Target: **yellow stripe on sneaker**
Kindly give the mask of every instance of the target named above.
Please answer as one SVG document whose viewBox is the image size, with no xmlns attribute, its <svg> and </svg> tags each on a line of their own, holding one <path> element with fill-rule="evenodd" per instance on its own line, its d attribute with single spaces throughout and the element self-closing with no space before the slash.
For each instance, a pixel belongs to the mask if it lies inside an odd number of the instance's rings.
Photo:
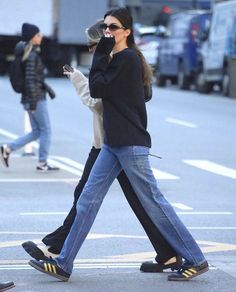
<svg viewBox="0 0 236 292">
<path fill-rule="evenodd" d="M 44 263 L 44 267 L 45 271 L 52 273 L 57 274 L 56 269 L 57 268 L 53 265 L 49 263 Z"/>
<path fill-rule="evenodd" d="M 49 272 L 52 272 L 51 264 L 49 262 L 48 264 L 48 268 Z"/>
<path fill-rule="evenodd" d="M 45 271 L 48 271 L 47 264 L 48 263 L 44 263 L 44 267 Z"/>
<path fill-rule="evenodd" d="M 186 272 L 186 271 L 182 273 L 183 276 L 187 278 L 188 278 L 193 274 L 188 275 Z"/>
<path fill-rule="evenodd" d="M 186 270 L 181 274 L 187 278 L 192 276 L 198 272 L 194 269 L 192 268 L 187 270 Z"/>
<path fill-rule="evenodd" d="M 194 275 L 193 274 L 191 271 L 187 270 L 183 273 L 185 273 L 190 276 Z"/>
<path fill-rule="evenodd" d="M 57 274 L 56 269 L 57 268 L 53 265 L 52 264 L 52 269 L 54 274 Z"/>
<path fill-rule="evenodd" d="M 196 273 L 198 272 L 193 268 L 191 268 L 187 270 L 190 271 L 195 274 Z"/>
</svg>

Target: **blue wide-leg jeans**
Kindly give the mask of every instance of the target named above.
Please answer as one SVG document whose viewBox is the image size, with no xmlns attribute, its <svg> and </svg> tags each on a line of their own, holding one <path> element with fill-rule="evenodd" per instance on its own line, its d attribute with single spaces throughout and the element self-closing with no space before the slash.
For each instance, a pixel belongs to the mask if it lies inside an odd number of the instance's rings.
<svg viewBox="0 0 236 292">
<path fill-rule="evenodd" d="M 119 173 L 123 169 L 128 177 L 138 197 L 146 212 L 165 238 L 176 252 L 178 254 L 186 260 L 186 264 L 196 266 L 203 263 L 205 259 L 199 247 L 187 229 L 176 214 L 174 210 L 158 189 L 156 180 L 152 172 L 149 162 L 149 148 L 141 146 L 127 146 L 114 148 L 104 145 L 96 161 L 90 174 L 89 178 L 77 203 L 77 214 L 73 224 L 59 256 L 55 260 L 61 268 L 71 275 L 73 267 L 73 262 L 78 252 L 91 228 L 94 221 L 105 196 L 110 186 Z"/>
</svg>

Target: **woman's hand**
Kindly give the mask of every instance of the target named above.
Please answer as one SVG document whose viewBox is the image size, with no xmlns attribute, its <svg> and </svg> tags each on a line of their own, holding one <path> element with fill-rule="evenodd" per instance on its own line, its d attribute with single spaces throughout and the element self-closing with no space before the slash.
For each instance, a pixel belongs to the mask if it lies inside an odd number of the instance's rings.
<svg viewBox="0 0 236 292">
<path fill-rule="evenodd" d="M 110 35 L 112 34 L 106 33 L 100 40 L 97 46 L 96 51 L 97 52 L 105 53 L 105 54 L 109 55 L 111 52 L 115 44 L 115 40 L 114 36 Z"/>
<path fill-rule="evenodd" d="M 64 75 L 70 78 L 73 73 L 74 72 L 70 72 L 66 70 L 63 70 L 63 75 Z"/>
</svg>

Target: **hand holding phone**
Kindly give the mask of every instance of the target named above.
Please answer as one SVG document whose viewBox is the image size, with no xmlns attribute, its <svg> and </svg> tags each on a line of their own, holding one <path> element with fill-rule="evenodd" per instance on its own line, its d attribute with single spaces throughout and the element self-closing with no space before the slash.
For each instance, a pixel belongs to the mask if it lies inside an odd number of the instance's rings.
<svg viewBox="0 0 236 292">
<path fill-rule="evenodd" d="M 71 72 L 71 74 L 74 70 L 74 68 L 67 64 L 66 63 L 63 67 L 63 70 L 67 72 Z"/>
</svg>

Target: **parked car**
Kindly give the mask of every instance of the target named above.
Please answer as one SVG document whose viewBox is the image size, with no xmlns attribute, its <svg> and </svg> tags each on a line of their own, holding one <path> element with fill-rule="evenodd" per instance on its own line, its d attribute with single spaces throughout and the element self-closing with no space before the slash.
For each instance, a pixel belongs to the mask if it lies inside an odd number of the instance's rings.
<svg viewBox="0 0 236 292">
<path fill-rule="evenodd" d="M 135 28 L 135 37 L 136 43 L 139 48 L 143 54 L 149 64 L 155 69 L 156 62 L 158 54 L 158 49 L 160 41 L 160 37 L 162 36 L 166 29 L 162 26 L 157 26 L 159 27 L 153 26 L 148 26 L 136 25 Z"/>
<path fill-rule="evenodd" d="M 180 12 L 172 15 L 167 30 L 167 34 L 161 41 L 159 46 L 156 67 L 156 81 L 158 86 L 165 86 L 167 79 L 170 79 L 173 83 L 177 82 L 179 89 L 188 89 L 190 85 L 194 80 L 194 75 L 197 64 L 197 51 L 200 45 L 199 35 L 200 35 L 209 28 L 211 15 L 210 11 L 202 10 L 188 10 L 190 11 Z"/>
<path fill-rule="evenodd" d="M 229 1 L 220 3 L 216 3 L 213 8 L 212 21 L 208 35 L 203 38 L 204 42 L 199 52 L 198 61 L 198 68 L 196 76 L 196 85 L 198 92 L 206 93 L 210 92 L 215 84 L 220 86 L 224 95 L 228 96 L 229 92 L 229 64 L 230 58 L 236 54 L 236 0 Z"/>
</svg>

